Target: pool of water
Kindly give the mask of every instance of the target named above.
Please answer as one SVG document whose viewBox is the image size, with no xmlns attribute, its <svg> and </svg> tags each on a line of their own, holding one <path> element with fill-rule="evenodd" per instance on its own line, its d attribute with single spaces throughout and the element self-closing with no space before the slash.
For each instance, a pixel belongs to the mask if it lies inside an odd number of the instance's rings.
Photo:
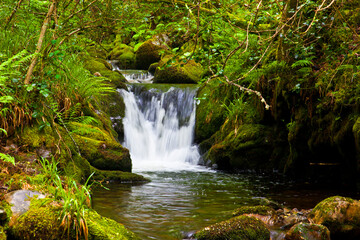
<svg viewBox="0 0 360 240">
<path fill-rule="evenodd" d="M 278 202 L 292 208 L 306 209 L 311 208 L 318 202 L 326 197 L 334 195 L 353 196 L 358 194 L 350 191 L 322 189 L 311 189 L 305 185 L 298 186 L 277 175 L 267 175 L 250 173 L 240 174 L 230 174 L 212 171 L 179 171 L 175 172 L 142 172 L 141 174 L 150 179 L 150 183 L 138 185 L 110 183 L 106 186 L 111 190 L 96 189 L 93 194 L 93 206 L 100 214 L 118 221 L 134 232 L 142 239 L 159 239 L 163 240 L 182 239 L 184 234 L 201 228 L 213 223 L 230 218 L 233 210 L 244 205 L 255 205 L 263 203 L 265 198 Z"/>
</svg>

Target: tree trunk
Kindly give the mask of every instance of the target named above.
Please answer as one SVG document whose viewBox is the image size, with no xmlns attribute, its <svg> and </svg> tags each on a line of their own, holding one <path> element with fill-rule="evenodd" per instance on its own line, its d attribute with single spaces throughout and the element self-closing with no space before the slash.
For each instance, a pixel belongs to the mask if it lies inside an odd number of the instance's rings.
<svg viewBox="0 0 360 240">
<path fill-rule="evenodd" d="M 56 4 L 56 0 L 53 0 L 53 1 L 44 20 L 43 24 L 41 28 L 40 34 L 36 49 L 35 54 L 30 65 L 25 78 L 24 84 L 26 84 L 26 85 L 30 83 L 30 81 L 34 67 L 35 67 L 38 56 L 39 52 L 40 53 L 45 36 L 45 34 L 51 18 L 52 13 L 53 14 Z"/>
</svg>

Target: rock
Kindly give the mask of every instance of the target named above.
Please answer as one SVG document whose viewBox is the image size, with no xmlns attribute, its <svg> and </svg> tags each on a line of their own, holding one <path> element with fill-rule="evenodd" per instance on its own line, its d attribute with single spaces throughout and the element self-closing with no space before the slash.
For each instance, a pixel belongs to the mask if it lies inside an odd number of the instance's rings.
<svg viewBox="0 0 360 240">
<path fill-rule="evenodd" d="M 127 82 L 125 78 L 122 74 L 117 71 L 112 71 L 112 66 L 103 59 L 95 58 L 86 58 L 84 61 L 84 67 L 92 74 L 98 73 L 99 74 L 103 77 L 105 77 L 109 79 L 111 83 L 115 85 L 115 87 L 120 88 L 126 88 L 125 82 L 126 83 Z"/>
<path fill-rule="evenodd" d="M 77 143 L 80 149 L 81 155 L 87 159 L 87 160 L 92 166 L 101 170 L 118 170 L 122 171 L 131 172 L 132 166 L 130 157 L 129 150 L 125 148 L 120 144 L 106 131 L 94 126 L 80 123 L 76 122 L 68 123 L 68 128 L 71 130 L 73 137 Z"/>
<path fill-rule="evenodd" d="M 188 61 L 185 63 L 181 61 L 177 60 L 173 60 L 171 56 L 167 56 L 160 61 L 159 65 L 156 69 L 154 77 L 154 83 L 190 83 L 194 84 L 198 83 L 201 79 L 203 73 L 203 69 L 201 64 L 197 63 L 193 60 Z M 175 61 L 169 65 L 172 66 L 168 66 L 168 61 Z"/>
<path fill-rule="evenodd" d="M 168 44 L 170 40 L 167 36 L 163 34 L 164 35 L 157 35 L 141 44 L 136 51 L 136 58 L 135 62 L 136 69 L 145 70 L 147 70 L 151 64 L 160 61 L 161 55 L 161 51 L 167 50 L 169 48 L 167 44 Z"/>
<path fill-rule="evenodd" d="M 314 223 L 324 225 L 330 230 L 331 234 L 331 239 L 360 239 L 360 201 L 355 200 L 339 196 L 334 196 L 326 199 L 317 204 L 311 212 L 309 216 Z"/>
<path fill-rule="evenodd" d="M 258 206 L 243 206 L 239 208 L 234 210 L 233 215 L 234 216 L 239 216 L 245 214 L 257 214 L 266 216 L 267 215 L 272 215 L 276 212 L 272 208 L 267 206 L 260 205 Z"/>
<path fill-rule="evenodd" d="M 36 197 L 40 199 L 45 197 L 46 196 L 40 193 L 40 192 L 28 190 L 18 190 L 9 193 L 5 195 L 5 200 L 11 205 L 11 209 L 13 216 L 17 217 L 20 216 L 29 210 L 30 206 L 30 199 Z"/>
<path fill-rule="evenodd" d="M 148 71 L 150 73 L 154 75 L 157 67 L 159 66 L 159 63 L 157 62 L 155 63 L 153 63 L 149 66 Z"/>
<path fill-rule="evenodd" d="M 270 240 L 270 233 L 263 222 L 253 217 L 243 216 L 239 216 L 222 222 L 211 225 L 199 231 L 195 235 L 196 239 L 201 240 L 256 240 Z"/>
<path fill-rule="evenodd" d="M 108 57 L 108 59 L 112 60 L 116 60 L 116 65 L 121 69 L 131 69 L 135 68 L 135 56 L 134 49 L 131 47 L 125 44 L 119 44 L 115 46 L 115 47 L 110 53 Z"/>
<path fill-rule="evenodd" d="M 316 240 L 330 240 L 330 232 L 328 228 L 322 225 L 306 223 L 300 223 L 295 225 L 287 232 L 285 236 L 285 240 L 309 240 L 307 239 Z"/>
<path fill-rule="evenodd" d="M 113 240 L 117 239 L 122 240 L 140 240 L 135 234 L 128 230 L 121 224 L 111 219 L 104 217 L 100 216 L 97 212 L 93 211 L 89 211 L 86 215 L 85 219 L 86 219 L 88 226 L 89 236 L 89 240 Z"/>
<path fill-rule="evenodd" d="M 29 209 L 30 210 L 20 216 L 10 230 L 12 236 L 16 239 L 27 240 L 31 240 L 36 239 L 43 240 L 47 239 L 52 240 L 65 239 L 62 237 L 63 229 L 60 225 L 61 224 L 58 218 L 58 210 L 51 206 L 44 207 L 36 207 Z"/>
</svg>

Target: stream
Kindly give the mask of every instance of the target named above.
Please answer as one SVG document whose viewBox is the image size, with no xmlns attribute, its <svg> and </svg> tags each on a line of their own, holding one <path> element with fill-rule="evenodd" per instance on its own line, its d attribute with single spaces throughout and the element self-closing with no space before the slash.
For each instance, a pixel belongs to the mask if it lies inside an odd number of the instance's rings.
<svg viewBox="0 0 360 240">
<path fill-rule="evenodd" d="M 100 188 L 93 190 L 93 208 L 102 215 L 113 219 L 123 224 L 142 239 L 158 239 L 163 240 L 182 239 L 193 232 L 214 223 L 230 218 L 233 210 L 241 206 L 262 204 L 268 199 L 279 203 L 290 208 L 306 209 L 313 208 L 316 203 L 329 196 L 340 195 L 352 197 L 354 193 L 342 189 L 312 188 L 307 184 L 298 185 L 286 179 L 278 173 L 268 174 L 257 173 L 250 171 L 239 174 L 232 174 L 216 171 L 198 165 L 200 158 L 197 146 L 193 143 L 194 133 L 196 104 L 194 99 L 196 95 L 196 87 L 186 85 L 174 86 L 151 84 L 151 77 L 146 73 L 130 73 L 125 76 L 135 84 L 129 85 L 129 91 L 118 90 L 125 102 L 124 135 L 123 145 L 129 149 L 133 163 L 133 172 L 140 174 L 152 181 L 145 184 L 130 184 L 110 183 L 105 186 L 111 190 Z M 137 84 L 143 82 L 147 84 Z"/>
</svg>

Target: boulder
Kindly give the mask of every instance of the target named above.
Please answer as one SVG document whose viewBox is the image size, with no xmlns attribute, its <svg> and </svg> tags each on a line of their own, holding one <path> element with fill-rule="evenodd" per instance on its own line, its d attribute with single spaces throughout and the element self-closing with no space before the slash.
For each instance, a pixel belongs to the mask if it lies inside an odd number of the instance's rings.
<svg viewBox="0 0 360 240">
<path fill-rule="evenodd" d="M 314 223 L 324 225 L 330 230 L 331 234 L 331 239 L 360 239 L 360 201 L 354 200 L 353 199 L 339 196 L 334 196 L 326 199 L 317 204 L 311 212 L 309 216 Z"/>
<path fill-rule="evenodd" d="M 195 235 L 196 239 L 201 240 L 256 240 L 270 240 L 270 233 L 265 224 L 256 218 L 247 216 L 239 216 L 222 222 L 211 225 L 199 231 Z"/>
<path fill-rule="evenodd" d="M 122 171 L 131 172 L 132 165 L 130 157 L 129 150 L 125 148 L 120 144 L 106 131 L 94 126 L 86 124 L 76 122 L 68 123 L 68 127 L 72 134 L 75 141 L 78 145 L 81 153 L 93 167 L 97 168 L 101 170 L 118 170 Z"/>
<path fill-rule="evenodd" d="M 88 58 L 84 60 L 84 67 L 89 70 L 91 74 L 93 74 L 97 76 L 101 76 L 109 79 L 111 83 L 115 85 L 115 87 L 120 88 L 126 88 L 125 82 L 126 83 L 127 82 L 125 78 L 120 72 L 116 71 L 112 71 L 112 67 L 111 64 L 106 62 L 106 60 L 97 58 Z"/>
<path fill-rule="evenodd" d="M 330 232 L 328 228 L 322 225 L 306 223 L 300 223 L 295 225 L 287 232 L 285 236 L 285 240 L 309 240 L 307 239 L 316 240 L 330 240 Z"/>
<path fill-rule="evenodd" d="M 157 35 L 141 44 L 136 50 L 135 54 L 136 54 L 135 62 L 136 69 L 147 70 L 151 64 L 160 61 L 161 57 L 161 52 L 169 49 L 168 44 L 170 40 L 167 36 L 163 34 L 164 35 Z"/>
<path fill-rule="evenodd" d="M 131 47 L 125 44 L 117 44 L 113 50 L 109 53 L 108 59 L 113 60 L 115 60 L 116 65 L 121 69 L 134 69 L 135 67 L 135 56 L 134 49 Z"/>
<path fill-rule="evenodd" d="M 160 61 L 158 66 L 155 71 L 154 79 L 154 83 L 190 83 L 194 84 L 198 83 L 201 79 L 203 72 L 204 72 L 201 64 L 197 63 L 193 60 L 186 61 L 185 63 L 176 59 L 173 60 L 171 56 L 167 56 Z"/>
</svg>

